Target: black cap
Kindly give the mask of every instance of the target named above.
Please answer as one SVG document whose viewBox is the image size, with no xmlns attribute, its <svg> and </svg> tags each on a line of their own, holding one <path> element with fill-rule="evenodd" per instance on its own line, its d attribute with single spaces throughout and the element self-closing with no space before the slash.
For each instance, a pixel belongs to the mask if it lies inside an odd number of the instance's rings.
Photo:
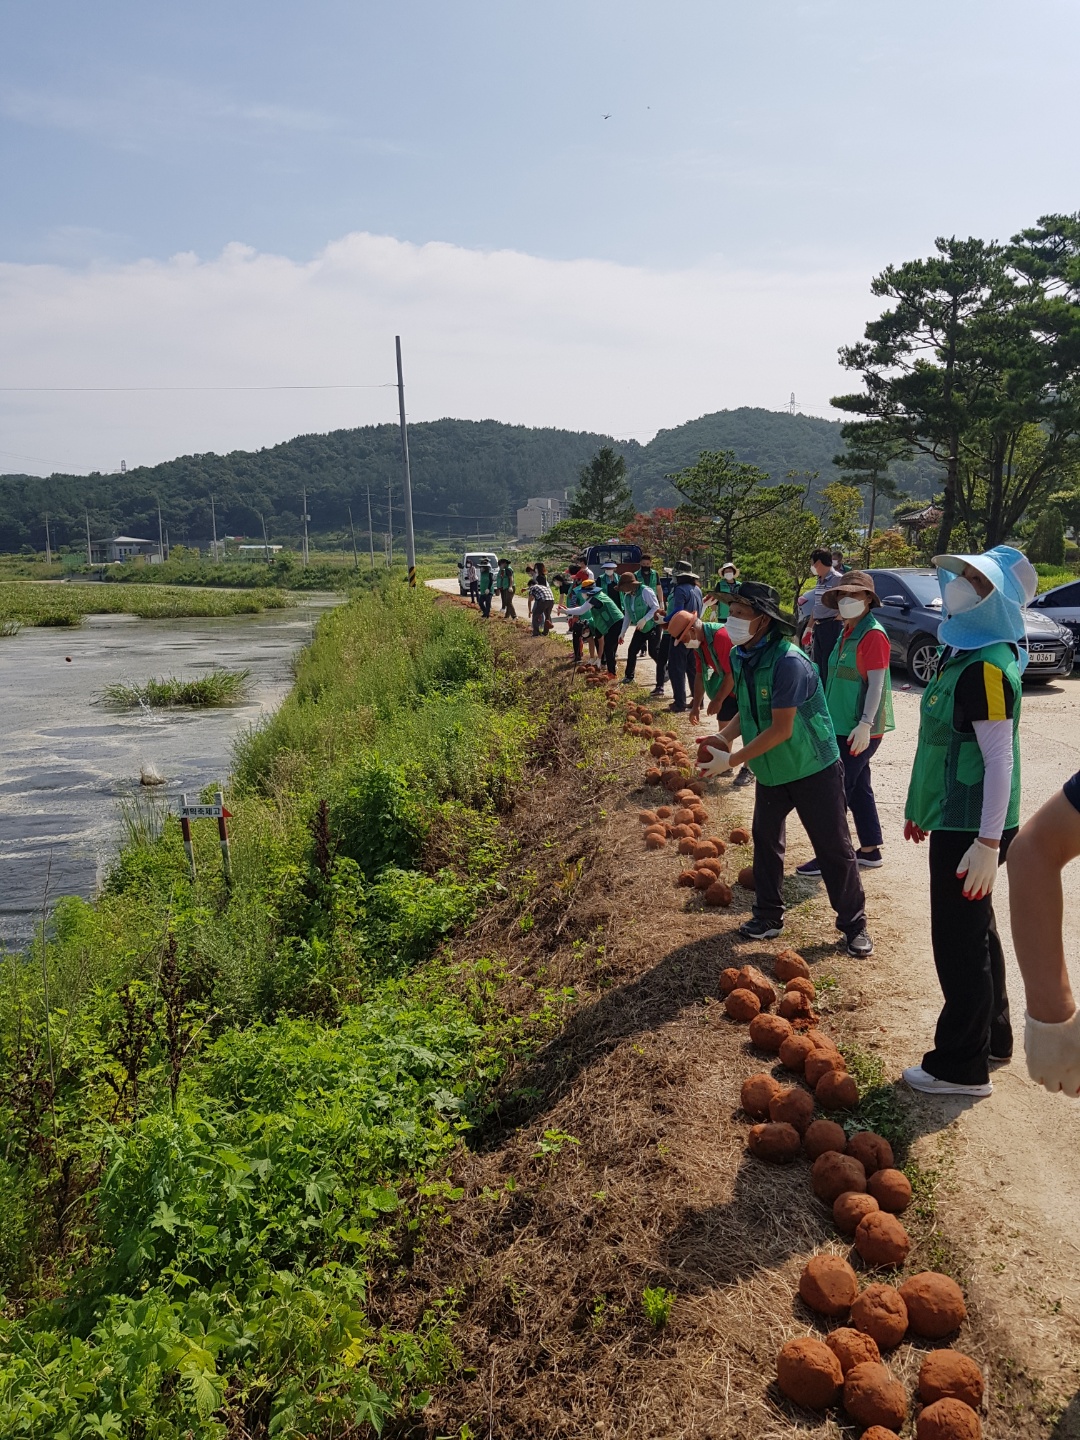
<svg viewBox="0 0 1080 1440">
<path fill-rule="evenodd" d="M 774 588 L 764 583 L 751 580 L 737 582 L 731 594 L 731 599 L 737 599 L 753 607 L 758 613 L 766 615 L 785 628 L 793 630 L 795 626 L 794 619 L 780 608 L 780 596 Z"/>
</svg>

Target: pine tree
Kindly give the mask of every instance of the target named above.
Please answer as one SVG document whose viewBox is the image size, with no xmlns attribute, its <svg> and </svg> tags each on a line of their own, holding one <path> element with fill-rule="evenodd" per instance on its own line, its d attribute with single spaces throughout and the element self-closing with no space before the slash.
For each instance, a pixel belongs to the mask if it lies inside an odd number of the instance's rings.
<svg viewBox="0 0 1080 1440">
<path fill-rule="evenodd" d="M 1043 510 L 1036 523 L 1028 549 L 1029 557 L 1033 563 L 1044 563 L 1060 567 L 1064 566 L 1066 549 L 1063 515 L 1057 505 L 1051 504 Z"/>
<path fill-rule="evenodd" d="M 578 484 L 571 504 L 570 517 L 577 520 L 589 520 L 610 531 L 613 536 L 633 518 L 635 511 L 630 488 L 625 479 L 626 467 L 624 458 L 616 454 L 612 447 L 605 445 L 579 473 Z"/>
</svg>

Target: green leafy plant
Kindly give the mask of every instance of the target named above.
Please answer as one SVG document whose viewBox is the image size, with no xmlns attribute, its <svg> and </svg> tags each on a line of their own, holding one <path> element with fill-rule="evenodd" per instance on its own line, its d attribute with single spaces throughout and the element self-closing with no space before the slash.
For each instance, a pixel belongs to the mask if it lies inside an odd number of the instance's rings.
<svg viewBox="0 0 1080 1440">
<path fill-rule="evenodd" d="M 645 1288 L 642 1293 L 642 1308 L 649 1323 L 657 1330 L 666 1326 L 670 1318 L 675 1300 L 675 1293 L 661 1286 Z"/>
</svg>

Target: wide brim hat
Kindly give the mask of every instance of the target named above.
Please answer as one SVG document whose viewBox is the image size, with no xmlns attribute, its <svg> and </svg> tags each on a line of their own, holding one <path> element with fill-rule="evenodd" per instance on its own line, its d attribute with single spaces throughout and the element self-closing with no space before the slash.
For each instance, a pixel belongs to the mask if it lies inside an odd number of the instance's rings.
<svg viewBox="0 0 1080 1440">
<path fill-rule="evenodd" d="M 673 614 L 667 624 L 667 633 L 673 643 L 679 643 L 684 635 L 697 623 L 699 617 L 692 611 L 680 610 Z"/>
<path fill-rule="evenodd" d="M 965 565 L 969 565 L 980 573 L 1006 598 L 1024 607 L 1038 594 L 1038 576 L 1032 564 L 1022 552 L 1010 546 L 999 545 L 984 553 L 975 555 L 955 554 L 943 554 L 935 556 L 932 562 L 934 566 L 961 576 Z"/>
<path fill-rule="evenodd" d="M 638 587 L 641 583 L 635 575 L 631 572 L 623 572 L 619 578 L 619 590 L 629 592 Z"/>
<path fill-rule="evenodd" d="M 794 631 L 795 625 L 794 618 L 781 609 L 778 591 L 763 582 L 748 580 L 737 582 L 731 597 L 749 605 L 759 613 L 767 616 L 784 628 Z"/>
<path fill-rule="evenodd" d="M 872 579 L 866 572 L 851 571 L 845 575 L 842 583 L 827 590 L 820 597 L 823 605 L 831 609 L 837 609 L 840 598 L 848 597 L 868 600 L 871 609 L 881 604 Z"/>
<path fill-rule="evenodd" d="M 695 584 L 700 584 L 700 577 L 692 571 L 688 570 L 680 570 L 675 573 L 675 577 L 676 582 L 691 582 Z"/>
</svg>

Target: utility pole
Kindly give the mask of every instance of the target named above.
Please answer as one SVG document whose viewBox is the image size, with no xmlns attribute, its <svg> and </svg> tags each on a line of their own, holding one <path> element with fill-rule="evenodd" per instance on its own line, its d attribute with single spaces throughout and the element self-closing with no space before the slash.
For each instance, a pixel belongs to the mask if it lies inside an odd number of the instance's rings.
<svg viewBox="0 0 1080 1440">
<path fill-rule="evenodd" d="M 405 407 L 401 344 L 400 337 L 395 337 L 397 366 L 400 428 L 402 448 L 405 520 L 405 540 L 409 587 L 416 588 L 416 561 L 411 492 L 411 482 Z"/>
<path fill-rule="evenodd" d="M 372 522 L 370 491 L 369 484 L 366 488 L 369 544 L 370 562 L 370 566 L 372 575 L 375 567 L 374 562 L 374 552 Z"/>
<path fill-rule="evenodd" d="M 159 534 L 159 558 L 162 564 L 165 560 L 165 554 L 163 528 L 160 501 L 157 505 L 157 510 Z"/>
<path fill-rule="evenodd" d="M 88 566 L 92 566 L 93 562 L 92 557 L 92 547 L 91 543 L 89 521 L 88 516 L 88 512 L 84 510 L 84 514 L 86 531 L 87 555 L 87 562 Z"/>
<path fill-rule="evenodd" d="M 387 568 L 392 569 L 393 563 L 393 540 L 392 517 L 392 482 L 388 475 L 388 517 L 387 540 Z"/>
<path fill-rule="evenodd" d="M 358 572 L 358 558 L 355 533 L 351 508 L 351 504 L 347 508 L 351 535 L 353 556 L 354 560 L 354 570 Z"/>
<path fill-rule="evenodd" d="M 48 512 L 45 512 L 45 519 L 46 560 L 47 565 L 51 566 L 52 562 L 51 542 L 50 537 Z"/>
<path fill-rule="evenodd" d="M 264 555 L 267 565 L 271 564 L 270 552 L 269 547 L 265 519 L 262 512 L 258 512 L 261 523 L 264 541 Z"/>
<path fill-rule="evenodd" d="M 309 515 L 307 511 L 306 492 L 306 487 L 302 491 L 303 497 L 303 552 L 302 556 L 304 568 L 308 567 L 309 559 L 308 526 Z"/>
<path fill-rule="evenodd" d="M 212 520 L 212 558 L 215 563 L 218 558 L 218 544 L 216 528 L 216 514 L 214 497 L 211 493 L 210 497 Z"/>
</svg>

